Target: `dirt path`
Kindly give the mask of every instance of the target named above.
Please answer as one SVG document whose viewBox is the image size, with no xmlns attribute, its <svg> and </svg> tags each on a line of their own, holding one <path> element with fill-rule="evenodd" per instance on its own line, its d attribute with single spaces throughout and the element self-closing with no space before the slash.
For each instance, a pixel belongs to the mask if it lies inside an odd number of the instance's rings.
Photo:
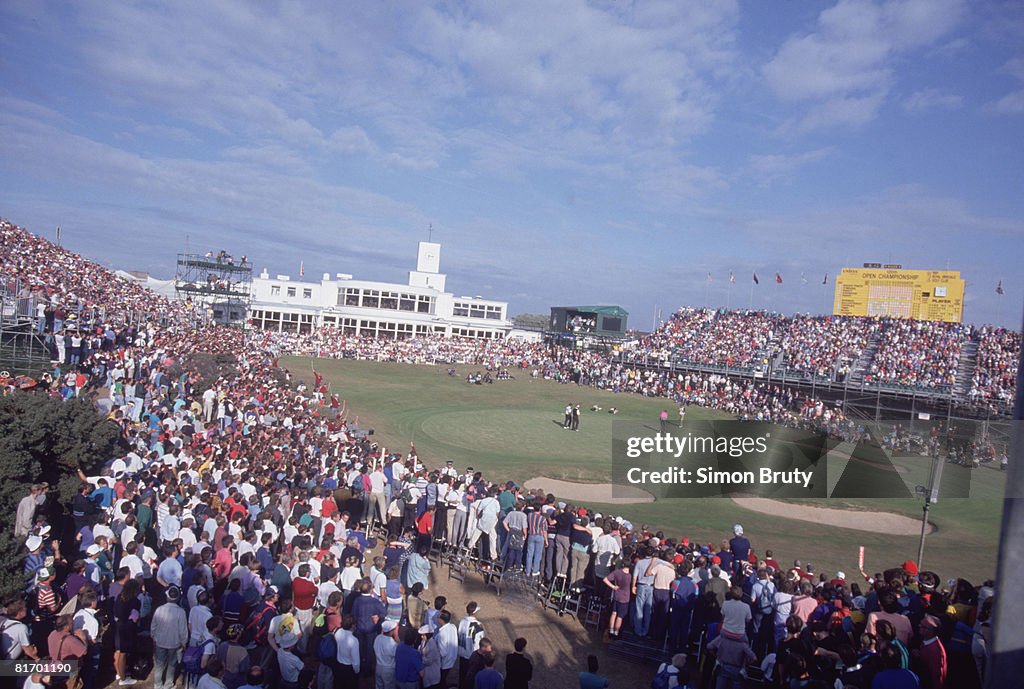
<svg viewBox="0 0 1024 689">
<path fill-rule="evenodd" d="M 580 483 L 541 477 L 525 481 L 524 487 L 530 490 L 540 489 L 564 500 L 574 500 L 582 502 L 597 502 L 607 504 L 630 504 L 654 502 L 654 497 L 641 489 L 629 486 L 617 486 L 618 497 L 613 496 L 613 488 L 611 483 Z"/>
<path fill-rule="evenodd" d="M 742 508 L 764 514 L 849 529 L 903 536 L 920 535 L 921 524 L 919 520 L 903 515 L 888 512 L 864 511 L 853 509 L 840 509 L 790 503 L 766 498 L 732 498 Z M 929 532 L 934 531 L 934 526 L 929 523 Z"/>
</svg>

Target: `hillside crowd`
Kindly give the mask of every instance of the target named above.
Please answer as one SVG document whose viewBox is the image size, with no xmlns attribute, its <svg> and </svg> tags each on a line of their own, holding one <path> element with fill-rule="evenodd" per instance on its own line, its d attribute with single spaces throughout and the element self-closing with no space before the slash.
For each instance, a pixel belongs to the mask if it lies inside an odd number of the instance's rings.
<svg viewBox="0 0 1024 689">
<path fill-rule="evenodd" d="M 42 314 L 40 332 L 53 336 L 70 331 L 82 339 L 57 358 L 50 393 L 73 397 L 92 387 L 109 391 L 100 405 L 121 431 L 127 450 L 96 468 L 83 466 L 78 490 L 69 505 L 55 505 L 47 485 L 33 485 L 18 506 L 13 534 L 24 541 L 23 592 L 5 602 L 0 638 L 2 657 L 80 661 L 76 682 L 89 689 L 106 679 L 127 687 L 150 675 L 156 689 L 180 683 L 202 689 L 420 687 L 487 689 L 548 685 L 534 679 L 527 637 L 499 650 L 487 636 L 486 600 L 452 611 L 444 595 L 427 595 L 437 584 L 437 550 L 477 553 L 483 571 L 520 571 L 537 590 L 585 590 L 604 604 L 608 644 L 637 643 L 663 648 L 669 655 L 654 679 L 666 686 L 730 686 L 755 667 L 778 687 L 972 687 L 984 673 L 994 585 L 945 580 L 911 562 L 855 581 L 842 572 L 819 573 L 806 561 L 783 567 L 763 544 L 751 543 L 740 524 L 720 543 L 700 543 L 633 524 L 628 515 L 605 515 L 483 472 L 430 463 L 415 452 L 386 454 L 324 394 L 321 380 L 297 385 L 277 363 L 283 352 L 415 362 L 461 362 L 724 409 L 744 418 L 817 425 L 839 435 L 856 431 L 839 411 L 793 390 L 716 375 L 634 368 L 601 355 L 521 343 L 424 340 L 373 342 L 326 333 L 314 337 L 197 327 L 190 308 L 149 294 L 94 264 L 5 223 L 3 267 L 55 314 Z M 771 315 L 738 314 L 713 327 L 724 337 L 729 329 L 780 327 Z M 192 353 L 233 354 L 212 377 L 193 367 Z M 740 362 L 754 358 L 767 339 L 730 335 Z M 582 688 L 609 686 L 593 656 L 577 675 Z M 954 330 L 940 328 L 932 342 L 948 361 Z M 61 685 L 61 679 L 36 674 L 19 683 L 29 688 Z"/>
</svg>

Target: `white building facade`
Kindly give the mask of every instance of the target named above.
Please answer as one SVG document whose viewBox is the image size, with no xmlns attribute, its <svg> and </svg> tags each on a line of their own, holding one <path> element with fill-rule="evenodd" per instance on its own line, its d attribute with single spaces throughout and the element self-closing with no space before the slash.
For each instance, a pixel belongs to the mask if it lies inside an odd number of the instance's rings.
<svg viewBox="0 0 1024 689">
<path fill-rule="evenodd" d="M 252 300 L 249 319 L 255 328 L 277 331 L 307 333 L 325 326 L 338 328 L 342 333 L 389 339 L 434 335 L 494 339 L 506 337 L 512 328 L 507 303 L 475 297 L 459 297 L 445 290 L 446 276 L 440 272 L 440 243 L 419 242 L 416 270 L 409 272 L 408 285 L 354 279 L 351 275 L 339 273 L 332 277 L 325 273 L 319 282 L 296 281 L 285 275 L 270 276 L 266 270 L 252 280 Z"/>
</svg>

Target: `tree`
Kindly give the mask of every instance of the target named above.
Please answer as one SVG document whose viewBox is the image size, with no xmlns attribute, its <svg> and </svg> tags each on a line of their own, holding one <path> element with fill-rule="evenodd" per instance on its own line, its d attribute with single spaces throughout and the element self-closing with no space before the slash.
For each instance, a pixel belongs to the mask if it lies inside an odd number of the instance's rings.
<svg viewBox="0 0 1024 689">
<path fill-rule="evenodd" d="M 70 503 L 78 484 L 77 469 L 81 467 L 87 473 L 95 473 L 102 464 L 117 454 L 121 436 L 118 427 L 98 413 L 91 401 L 80 399 L 64 401 L 40 394 L 16 393 L 0 398 L 0 514 L 8 515 L 0 527 L 0 593 L 5 595 L 20 589 L 22 584 L 23 543 L 13 537 L 14 516 L 19 502 L 33 483 L 47 482 L 58 490 L 48 500 L 60 503 L 49 507 L 54 510 Z M 54 524 L 54 535 L 62 536 L 60 524 Z"/>
</svg>

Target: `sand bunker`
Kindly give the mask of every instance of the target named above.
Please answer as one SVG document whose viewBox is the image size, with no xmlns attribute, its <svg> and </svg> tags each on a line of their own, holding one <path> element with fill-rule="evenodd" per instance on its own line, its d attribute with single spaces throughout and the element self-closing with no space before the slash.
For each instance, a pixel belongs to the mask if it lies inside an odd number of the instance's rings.
<svg viewBox="0 0 1024 689">
<path fill-rule="evenodd" d="M 839 509 L 792 503 L 765 498 L 745 497 L 732 499 L 741 507 L 758 513 L 850 529 L 901 536 L 910 536 L 919 535 L 921 530 L 921 521 L 907 516 L 888 512 L 864 511 L 853 509 Z M 929 533 L 934 531 L 934 526 L 929 523 Z"/>
<path fill-rule="evenodd" d="M 613 488 L 611 483 L 580 483 L 541 477 L 525 481 L 524 487 L 528 489 L 541 489 L 547 493 L 551 493 L 564 500 L 573 500 L 581 502 L 596 502 L 608 504 L 625 504 L 648 503 L 654 501 L 654 497 L 641 489 L 629 486 L 620 486 L 615 490 L 619 497 L 613 497 Z"/>
<path fill-rule="evenodd" d="M 737 497 L 732 500 L 742 508 L 763 514 L 836 527 L 899 536 L 915 536 L 920 534 L 921 521 L 908 516 L 887 512 L 833 508 L 793 503 L 766 498 L 748 497 Z M 633 504 L 654 502 L 654 497 L 638 487 L 619 486 L 614 497 L 612 483 L 583 483 L 540 477 L 527 480 L 524 485 L 528 490 L 540 489 L 551 493 L 564 500 L 610 504 Z M 929 534 L 935 530 L 934 525 L 929 524 Z"/>
</svg>

